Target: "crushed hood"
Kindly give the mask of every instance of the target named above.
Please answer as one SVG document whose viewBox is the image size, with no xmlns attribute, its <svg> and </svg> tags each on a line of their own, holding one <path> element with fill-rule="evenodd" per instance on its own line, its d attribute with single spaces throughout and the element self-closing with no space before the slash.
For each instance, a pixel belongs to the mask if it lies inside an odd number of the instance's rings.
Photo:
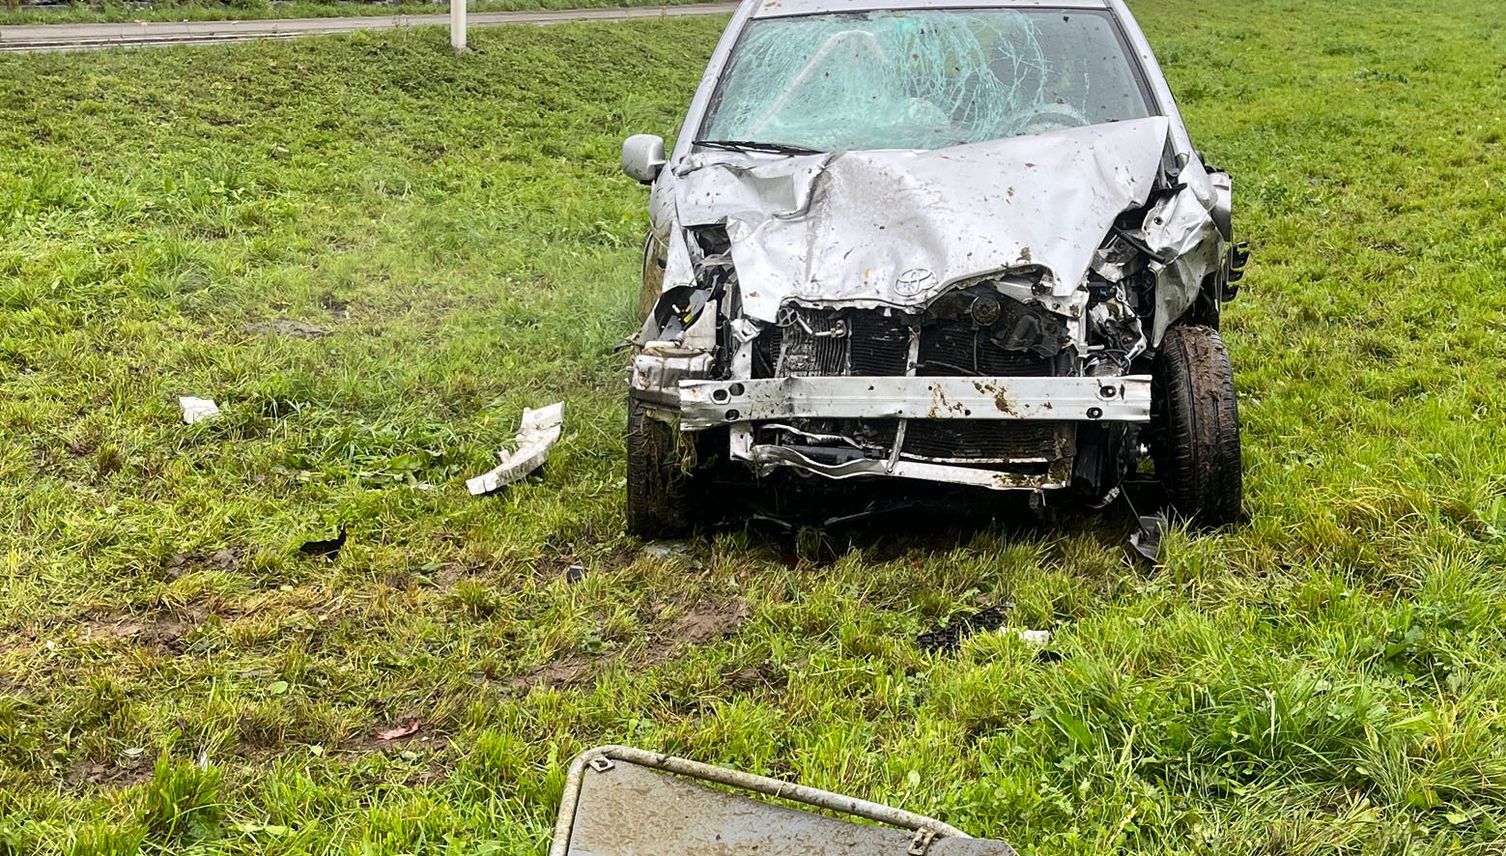
<svg viewBox="0 0 1506 856">
<path fill-rule="evenodd" d="M 1012 269 L 1041 268 L 1052 292 L 1064 297 L 1078 287 L 1118 214 L 1147 201 L 1168 148 L 1169 120 L 1156 117 L 926 151 L 843 152 L 775 159 L 723 152 L 693 154 L 677 164 L 675 200 L 679 222 L 685 226 L 726 225 L 746 316 L 771 322 L 786 299 L 871 308 L 920 306 L 957 283 Z"/>
</svg>

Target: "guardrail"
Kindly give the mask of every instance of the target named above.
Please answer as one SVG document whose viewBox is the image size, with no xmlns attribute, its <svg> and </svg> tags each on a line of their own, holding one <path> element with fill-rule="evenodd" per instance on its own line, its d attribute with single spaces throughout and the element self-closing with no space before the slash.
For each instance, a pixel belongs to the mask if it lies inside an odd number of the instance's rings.
<svg viewBox="0 0 1506 856">
<path fill-rule="evenodd" d="M 260 39 L 284 39 L 312 35 L 450 25 L 455 45 L 454 13 L 446 14 L 223 21 L 149 22 L 97 24 L 0 25 L 0 51 L 26 52 L 88 50 L 116 47 L 144 47 L 192 44 L 224 44 Z M 729 14 L 737 7 L 735 3 L 516 12 L 465 13 L 462 1 L 459 49 L 466 47 L 465 33 L 470 27 L 509 24 L 543 25 L 581 21 L 617 21 L 669 17 Z"/>
</svg>

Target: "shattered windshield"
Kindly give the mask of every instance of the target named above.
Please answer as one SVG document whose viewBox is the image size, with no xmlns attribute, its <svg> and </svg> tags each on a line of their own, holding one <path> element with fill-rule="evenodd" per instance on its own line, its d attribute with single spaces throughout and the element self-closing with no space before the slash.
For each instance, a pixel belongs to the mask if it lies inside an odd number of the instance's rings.
<svg viewBox="0 0 1506 856">
<path fill-rule="evenodd" d="M 752 20 L 734 50 L 703 124 L 700 139 L 768 142 L 823 150 L 928 149 L 1151 116 L 1136 70 L 1108 14 L 1075 10 L 958 9 L 846 13 Z"/>
</svg>

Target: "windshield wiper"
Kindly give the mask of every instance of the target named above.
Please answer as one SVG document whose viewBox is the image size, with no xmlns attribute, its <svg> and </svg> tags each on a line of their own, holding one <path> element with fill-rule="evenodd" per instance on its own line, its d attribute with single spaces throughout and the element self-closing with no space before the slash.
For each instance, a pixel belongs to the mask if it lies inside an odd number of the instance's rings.
<svg viewBox="0 0 1506 856">
<path fill-rule="evenodd" d="M 795 145 L 773 142 L 769 142 L 738 140 L 695 140 L 694 145 L 703 147 L 733 151 L 763 152 L 775 154 L 796 155 L 802 155 L 821 154 L 820 150 Z"/>
</svg>

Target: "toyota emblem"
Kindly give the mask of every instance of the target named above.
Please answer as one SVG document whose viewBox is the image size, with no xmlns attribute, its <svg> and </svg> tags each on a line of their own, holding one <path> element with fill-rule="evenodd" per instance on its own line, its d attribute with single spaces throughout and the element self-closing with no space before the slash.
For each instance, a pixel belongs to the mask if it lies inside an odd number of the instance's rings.
<svg viewBox="0 0 1506 856">
<path fill-rule="evenodd" d="M 937 276 L 932 270 L 920 268 L 915 268 L 904 271 L 897 276 L 895 282 L 895 290 L 900 294 L 906 296 L 918 295 L 932 287 L 937 282 Z"/>
</svg>

